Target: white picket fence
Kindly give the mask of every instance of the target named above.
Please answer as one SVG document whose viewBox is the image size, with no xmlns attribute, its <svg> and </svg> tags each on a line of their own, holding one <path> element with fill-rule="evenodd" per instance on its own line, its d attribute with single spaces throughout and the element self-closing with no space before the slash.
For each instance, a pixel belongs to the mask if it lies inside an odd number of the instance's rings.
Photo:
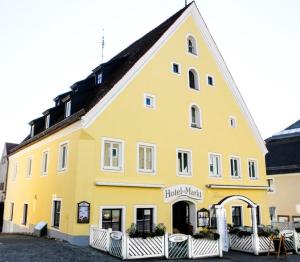
<svg viewBox="0 0 300 262">
<path fill-rule="evenodd" d="M 99 250 L 107 252 L 112 255 L 124 259 L 134 259 L 162 257 L 170 258 L 174 258 L 171 252 L 176 255 L 180 253 L 185 253 L 187 258 L 194 258 L 218 256 L 222 257 L 222 251 L 220 248 L 219 240 L 201 239 L 196 239 L 190 236 L 185 236 L 186 245 L 181 245 L 179 240 L 173 241 L 169 240 L 176 235 L 167 235 L 145 238 L 131 238 L 126 234 L 119 232 L 114 232 L 110 230 L 102 229 L 95 226 L 91 226 L 90 231 L 90 246 Z M 185 251 L 181 249 L 184 247 Z"/>
<path fill-rule="evenodd" d="M 95 226 L 91 226 L 90 229 L 90 237 L 89 242 L 90 246 L 91 246 L 102 251 L 109 251 L 109 239 L 111 230 L 106 230 Z"/>
<path fill-rule="evenodd" d="M 254 252 L 253 245 L 253 235 L 240 237 L 234 234 L 229 234 L 230 246 L 230 247 L 232 250 L 241 251 L 249 253 L 253 253 Z"/>
<path fill-rule="evenodd" d="M 207 257 L 218 256 L 220 255 L 219 242 L 220 241 L 215 240 L 203 239 L 199 239 L 191 238 L 192 244 L 192 258 L 198 258 Z"/>
</svg>

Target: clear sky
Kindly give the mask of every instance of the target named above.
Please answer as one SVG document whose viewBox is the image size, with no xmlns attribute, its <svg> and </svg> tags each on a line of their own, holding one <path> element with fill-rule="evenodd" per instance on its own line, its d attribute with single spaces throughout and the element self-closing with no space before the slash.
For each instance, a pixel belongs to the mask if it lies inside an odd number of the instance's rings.
<svg viewBox="0 0 300 262">
<path fill-rule="evenodd" d="M 170 16 L 184 6 L 184 0 L 153 0 L 149 1 L 133 0 L 109 0 L 0 0 L 0 124 L 0 147 L 5 141 L 20 142 L 29 132 L 28 122 L 42 115 L 43 111 L 54 105 L 53 98 L 69 89 L 73 83 L 86 77 L 101 61 L 101 42 L 102 28 L 104 28 L 106 45 L 104 55 L 104 61 L 108 59 Z M 300 0 L 196 0 L 197 5 L 209 28 L 264 139 L 300 119 L 300 82 L 298 78 L 300 66 Z"/>
</svg>

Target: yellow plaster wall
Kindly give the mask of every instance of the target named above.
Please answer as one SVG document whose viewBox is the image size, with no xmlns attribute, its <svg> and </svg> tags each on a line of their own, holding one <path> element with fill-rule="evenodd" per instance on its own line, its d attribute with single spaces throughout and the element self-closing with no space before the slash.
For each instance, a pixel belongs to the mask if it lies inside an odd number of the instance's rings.
<svg viewBox="0 0 300 262">
<path fill-rule="evenodd" d="M 14 222 L 18 224 L 22 217 L 21 204 L 25 198 L 30 204 L 28 223 L 33 224 L 46 219 L 50 224 L 52 194 L 63 197 L 61 231 L 73 235 L 87 235 L 89 225 L 80 225 L 76 223 L 76 204 L 83 200 L 91 203 L 91 224 L 99 224 L 100 206 L 109 205 L 117 205 L 126 206 L 126 229 L 134 220 L 134 205 L 157 205 L 157 222 L 164 222 L 170 231 L 172 227 L 171 214 L 171 203 L 163 203 L 163 194 L 161 189 L 151 189 L 100 187 L 94 185 L 95 181 L 138 183 L 156 183 L 168 186 L 179 184 L 190 184 L 202 189 L 204 194 L 203 202 L 197 203 L 197 209 L 214 204 L 226 196 L 234 194 L 241 194 L 262 205 L 262 220 L 264 224 L 269 223 L 267 208 L 266 192 L 254 190 L 207 189 L 206 184 L 266 185 L 265 166 L 264 157 L 246 120 L 224 79 L 211 53 L 203 39 L 193 19 L 189 17 L 178 29 L 178 30 L 133 79 L 124 90 L 96 120 L 90 127 L 44 145 L 50 149 L 50 168 L 48 177 L 40 177 L 41 153 L 45 147 L 38 148 L 28 152 L 34 156 L 34 176 L 30 179 L 24 179 L 24 165 L 27 153 L 16 157 L 20 163 L 19 175 L 16 182 L 10 181 L 12 169 L 9 173 L 9 178 L 7 202 L 16 201 Z M 104 137 L 122 139 L 124 143 L 124 172 L 103 172 L 100 167 L 102 139 Z M 155 175 L 145 175 L 137 174 L 137 142 L 144 142 L 156 144 L 157 167 Z M 176 148 L 184 148 L 192 150 L 192 177 L 179 177 L 176 172 Z M 64 174 L 56 174 L 58 143 L 69 139 L 69 150 L 68 171 Z M 222 157 L 222 178 L 209 178 L 208 169 L 208 152 L 220 153 Z M 201 108 L 203 128 L 199 131 L 189 128 L 189 105 L 195 103 Z M 241 156 L 241 179 L 230 179 L 229 155 Z M 188 89 L 187 72 L 190 67 L 196 68 L 200 77 L 200 91 Z M 186 37 L 190 32 L 197 39 L 199 54 L 196 58 L 186 52 Z M 257 158 L 259 177 L 256 181 L 248 179 L 247 158 Z M 156 109 L 152 110 L 144 107 L 144 92 L 156 95 Z M 177 75 L 171 72 L 172 61 L 181 64 L 181 74 Z M 216 87 L 206 86 L 206 74 L 215 76 Z M 229 128 L 229 115 L 235 116 L 237 120 L 237 129 Z M 6 205 L 5 220 L 9 217 L 8 205 Z M 249 218 L 246 214 L 245 224 L 249 224 Z M 229 221 L 232 215 L 227 211 Z M 37 193 L 37 200 L 33 199 Z"/>
</svg>

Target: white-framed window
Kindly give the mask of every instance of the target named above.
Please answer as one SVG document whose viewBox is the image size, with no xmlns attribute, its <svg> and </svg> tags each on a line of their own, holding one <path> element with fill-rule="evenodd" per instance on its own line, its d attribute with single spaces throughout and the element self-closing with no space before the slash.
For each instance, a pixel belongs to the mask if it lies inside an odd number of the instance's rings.
<svg viewBox="0 0 300 262">
<path fill-rule="evenodd" d="M 50 114 L 48 114 L 47 116 L 46 114 L 45 123 L 45 129 L 48 129 L 50 126 Z"/>
<path fill-rule="evenodd" d="M 253 179 L 257 179 L 258 178 L 258 174 L 257 161 L 253 159 L 249 159 L 251 160 L 248 160 L 248 172 L 249 178 Z"/>
<path fill-rule="evenodd" d="M 275 186 L 274 179 L 272 178 L 268 178 L 267 180 L 268 188 L 268 192 L 275 192 Z"/>
<path fill-rule="evenodd" d="M 59 154 L 58 165 L 58 169 L 59 171 L 63 171 L 67 169 L 68 152 L 68 142 L 65 142 L 59 145 Z"/>
<path fill-rule="evenodd" d="M 172 72 L 176 74 L 180 74 L 181 73 L 181 69 L 180 64 L 174 62 L 173 64 L 172 62 Z"/>
<path fill-rule="evenodd" d="M 18 164 L 16 161 L 13 166 L 13 171 L 12 180 L 15 181 L 17 177 L 18 169 Z"/>
<path fill-rule="evenodd" d="M 188 53 L 195 55 L 197 55 L 197 46 L 196 39 L 191 35 L 190 34 L 187 38 L 187 49 Z"/>
<path fill-rule="evenodd" d="M 138 172 L 145 173 L 155 173 L 156 165 L 156 146 L 152 144 L 144 143 L 138 143 L 137 145 L 138 153 L 137 151 L 138 157 Z"/>
<path fill-rule="evenodd" d="M 154 95 L 148 94 L 144 94 L 144 105 L 146 108 L 150 108 L 155 109 L 156 107 L 156 97 Z"/>
<path fill-rule="evenodd" d="M 27 162 L 26 176 L 29 177 L 33 176 L 32 175 L 32 157 L 28 157 Z"/>
<path fill-rule="evenodd" d="M 240 178 L 241 176 L 241 175 L 240 158 L 238 157 L 230 157 L 230 173 L 232 178 Z"/>
<path fill-rule="evenodd" d="M 125 231 L 125 227 L 126 207 L 124 206 L 101 206 L 100 209 L 100 215 L 99 224 L 102 229 L 107 229 L 111 228 L 114 231 L 119 231 L 123 232 Z"/>
<path fill-rule="evenodd" d="M 52 205 L 51 222 L 51 226 L 54 228 L 59 229 L 60 226 L 61 214 L 62 200 L 56 198 L 52 200 Z"/>
<path fill-rule="evenodd" d="M 188 74 L 189 88 L 195 90 L 200 90 L 200 87 L 198 74 L 196 70 L 194 69 L 189 69 Z"/>
<path fill-rule="evenodd" d="M 190 111 L 190 127 L 193 128 L 198 128 L 198 129 L 202 128 L 202 125 L 201 112 L 198 106 L 194 104 L 192 106 L 191 104 Z"/>
<path fill-rule="evenodd" d="M 210 75 L 207 75 L 207 85 L 210 86 L 215 86 L 215 80 L 214 76 Z"/>
<path fill-rule="evenodd" d="M 42 154 L 41 172 L 42 175 L 47 175 L 48 171 L 48 163 L 49 153 L 48 151 L 44 151 Z"/>
<path fill-rule="evenodd" d="M 22 225 L 27 225 L 28 211 L 28 203 L 24 203 L 23 208 L 23 214 L 22 221 Z"/>
<path fill-rule="evenodd" d="M 102 169 L 105 170 L 122 171 L 123 169 L 124 149 L 124 143 L 122 140 L 116 139 L 104 138 L 102 141 Z"/>
<path fill-rule="evenodd" d="M 12 221 L 13 221 L 14 213 L 14 202 L 11 202 L 10 205 L 10 215 L 9 220 Z"/>
<path fill-rule="evenodd" d="M 192 170 L 191 155 L 191 151 L 189 150 L 181 149 L 177 149 L 177 171 L 178 175 L 187 176 L 191 176 L 192 174 Z"/>
<path fill-rule="evenodd" d="M 35 125 L 33 124 L 31 125 L 30 136 L 33 137 L 34 135 L 35 129 Z"/>
<path fill-rule="evenodd" d="M 134 220 L 136 224 L 138 232 L 153 232 L 153 227 L 157 222 L 157 207 L 154 205 L 135 205 L 134 208 Z"/>
<path fill-rule="evenodd" d="M 237 126 L 237 122 L 236 117 L 232 116 L 230 116 L 229 119 L 229 124 L 231 128 L 236 128 Z"/>
<path fill-rule="evenodd" d="M 71 100 L 68 100 L 65 104 L 65 118 L 69 117 L 71 114 Z"/>
<path fill-rule="evenodd" d="M 97 84 L 101 84 L 103 80 L 103 75 L 104 74 L 100 73 L 98 74 L 97 75 Z"/>
<path fill-rule="evenodd" d="M 214 153 L 210 153 L 209 156 L 209 176 L 214 177 L 221 177 L 221 155 L 219 154 Z"/>
</svg>

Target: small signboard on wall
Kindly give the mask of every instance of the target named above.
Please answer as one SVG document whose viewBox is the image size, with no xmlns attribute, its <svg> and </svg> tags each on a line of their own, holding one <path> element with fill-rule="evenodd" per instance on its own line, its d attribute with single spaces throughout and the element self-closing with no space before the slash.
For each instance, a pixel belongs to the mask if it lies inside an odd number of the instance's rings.
<svg viewBox="0 0 300 262">
<path fill-rule="evenodd" d="M 88 224 L 90 221 L 90 203 L 86 202 L 87 201 L 83 201 L 79 203 L 78 204 L 78 208 L 77 223 L 86 224 Z"/>
</svg>

